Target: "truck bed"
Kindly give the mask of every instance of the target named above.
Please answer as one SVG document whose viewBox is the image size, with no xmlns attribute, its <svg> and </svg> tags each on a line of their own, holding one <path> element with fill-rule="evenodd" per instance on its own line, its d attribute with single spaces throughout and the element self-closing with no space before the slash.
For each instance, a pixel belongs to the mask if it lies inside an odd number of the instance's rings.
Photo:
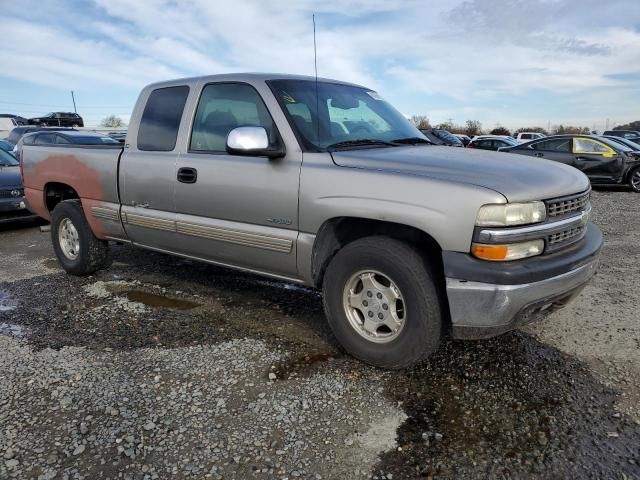
<svg viewBox="0 0 640 480">
<path fill-rule="evenodd" d="M 47 200 L 53 196 L 62 195 L 63 199 L 72 198 L 80 198 L 88 221 L 97 235 L 103 237 L 114 236 L 119 237 L 122 227 L 119 221 L 118 164 L 123 148 L 119 145 L 98 145 L 94 146 L 82 145 L 73 146 L 65 145 L 23 145 L 21 159 L 26 202 L 30 210 L 44 218 L 50 219 L 50 211 Z M 105 211 L 113 212 L 106 216 L 117 217 L 108 223 L 98 218 Z M 68 186 L 64 189 L 56 188 L 56 184 Z"/>
</svg>

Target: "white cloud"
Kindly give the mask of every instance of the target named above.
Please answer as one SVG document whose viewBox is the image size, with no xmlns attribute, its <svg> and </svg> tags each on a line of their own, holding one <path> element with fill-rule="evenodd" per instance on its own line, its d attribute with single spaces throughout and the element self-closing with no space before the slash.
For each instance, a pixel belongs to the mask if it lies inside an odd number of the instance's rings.
<svg viewBox="0 0 640 480">
<path fill-rule="evenodd" d="M 400 102 L 402 110 L 412 113 L 448 112 L 447 101 L 456 106 L 457 116 L 476 113 L 480 119 L 496 115 L 518 118 L 523 112 L 509 112 L 508 102 L 496 103 L 506 97 L 516 98 L 543 89 L 570 98 L 580 92 L 597 101 L 597 93 L 614 88 L 618 99 L 639 89 L 627 76 L 640 72 L 640 32 L 632 26 L 640 24 L 640 11 L 635 0 L 611 0 L 607 6 L 596 0 L 584 0 L 578 5 L 568 0 L 476 0 L 448 2 L 444 5 L 428 5 L 421 1 L 381 0 L 329 0 L 325 2 L 306 0 L 212 2 L 208 0 L 94 0 L 93 4 L 77 1 L 76 8 L 58 0 L 32 3 L 26 0 L 7 5 L 8 16 L 3 20 L 3 36 L 9 43 L 0 53 L 3 64 L 13 66 L 0 74 L 60 87 L 90 88 L 108 85 L 136 89 L 149 82 L 180 76 L 238 71 L 273 71 L 313 74 L 313 46 L 311 14 L 317 13 L 319 74 L 342 79 L 381 89 L 387 98 Z M 70 12 L 64 16 L 57 15 L 61 9 Z"/>
</svg>

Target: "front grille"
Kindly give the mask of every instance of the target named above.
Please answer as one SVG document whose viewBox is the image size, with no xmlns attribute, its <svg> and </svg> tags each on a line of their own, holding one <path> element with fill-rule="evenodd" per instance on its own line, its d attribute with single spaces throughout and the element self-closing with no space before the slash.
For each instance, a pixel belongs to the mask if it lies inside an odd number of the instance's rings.
<svg viewBox="0 0 640 480">
<path fill-rule="evenodd" d="M 1 190 L 0 191 L 0 198 L 14 198 L 18 199 L 24 196 L 24 192 L 22 189 L 16 188 L 15 189 Z M 14 190 L 15 191 L 19 191 L 19 195 L 17 196 L 13 195 Z"/>
<path fill-rule="evenodd" d="M 580 240 L 586 234 L 586 227 L 583 225 L 576 227 L 552 234 L 547 237 L 547 252 L 553 251 L 567 246 Z"/>
<path fill-rule="evenodd" d="M 555 217 L 566 216 L 585 210 L 590 198 L 590 191 L 588 192 L 547 201 L 548 218 Z"/>
</svg>

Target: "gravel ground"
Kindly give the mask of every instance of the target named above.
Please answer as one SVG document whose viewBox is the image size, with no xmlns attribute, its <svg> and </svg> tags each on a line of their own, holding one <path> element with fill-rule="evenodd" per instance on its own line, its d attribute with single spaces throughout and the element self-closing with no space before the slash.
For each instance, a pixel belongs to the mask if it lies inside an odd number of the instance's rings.
<svg viewBox="0 0 640 480">
<path fill-rule="evenodd" d="M 387 372 L 368 367 L 340 353 L 324 321 L 320 296 L 312 290 L 123 246 L 114 248 L 115 265 L 93 277 L 79 278 L 65 275 L 54 261 L 49 236 L 35 228 L 5 229 L 0 233 L 3 270 L 0 295 L 0 479 L 305 478 L 394 478 L 640 478 L 640 417 L 638 409 L 640 366 L 639 288 L 640 218 L 637 195 L 620 191 L 599 191 L 594 194 L 595 219 L 605 232 L 606 243 L 599 273 L 575 304 L 526 329 L 482 342 L 445 341 L 442 349 L 425 364 L 403 372 Z"/>
</svg>

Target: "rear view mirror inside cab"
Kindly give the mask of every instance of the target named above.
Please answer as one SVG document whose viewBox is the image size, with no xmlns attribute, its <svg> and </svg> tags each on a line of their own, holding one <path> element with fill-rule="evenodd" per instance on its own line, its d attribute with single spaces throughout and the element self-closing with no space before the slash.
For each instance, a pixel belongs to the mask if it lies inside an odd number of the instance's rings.
<svg viewBox="0 0 640 480">
<path fill-rule="evenodd" d="M 345 110 L 356 108 L 359 106 L 359 101 L 355 96 L 347 95 L 342 95 L 334 97 L 330 101 L 330 107 Z"/>
</svg>

